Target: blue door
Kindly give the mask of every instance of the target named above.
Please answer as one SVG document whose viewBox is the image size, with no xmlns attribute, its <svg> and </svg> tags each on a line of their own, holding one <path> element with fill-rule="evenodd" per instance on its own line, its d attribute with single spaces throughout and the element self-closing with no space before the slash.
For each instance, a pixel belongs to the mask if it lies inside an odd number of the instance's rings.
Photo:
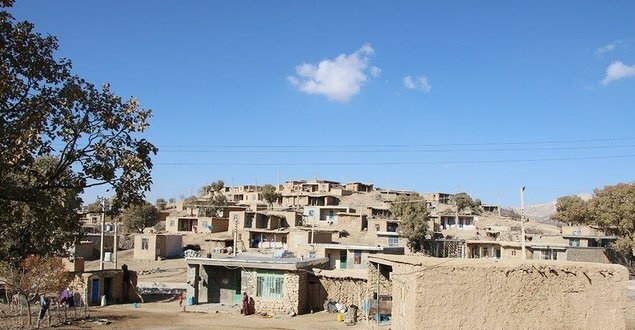
<svg viewBox="0 0 635 330">
<path fill-rule="evenodd" d="M 91 299 L 91 304 L 99 304 L 99 279 L 94 279 L 92 280 Z"/>
</svg>

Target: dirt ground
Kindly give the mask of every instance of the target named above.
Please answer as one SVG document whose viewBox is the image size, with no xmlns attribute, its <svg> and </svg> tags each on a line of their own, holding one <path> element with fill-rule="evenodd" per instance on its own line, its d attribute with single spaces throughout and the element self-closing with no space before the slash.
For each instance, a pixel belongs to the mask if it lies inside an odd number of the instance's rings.
<svg viewBox="0 0 635 330">
<path fill-rule="evenodd" d="M 153 302 L 139 305 L 135 310 L 131 304 L 91 308 L 91 318 L 106 319 L 112 323 L 99 325 L 93 321 L 71 326 L 66 326 L 61 329 L 159 329 L 163 330 L 180 329 L 293 329 L 312 329 L 317 330 L 340 329 L 365 329 L 364 325 L 347 326 L 342 322 L 336 322 L 336 314 L 330 314 L 326 312 L 321 312 L 293 317 L 267 318 L 253 315 L 249 316 L 244 316 L 234 312 L 232 313 L 221 311 L 217 313 L 211 313 L 196 311 L 189 311 L 185 312 L 178 306 L 178 302 Z"/>
</svg>

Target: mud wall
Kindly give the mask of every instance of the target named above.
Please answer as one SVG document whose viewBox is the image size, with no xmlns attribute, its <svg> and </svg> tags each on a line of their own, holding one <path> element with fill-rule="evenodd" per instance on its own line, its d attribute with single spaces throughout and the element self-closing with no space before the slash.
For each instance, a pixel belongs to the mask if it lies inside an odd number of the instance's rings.
<svg viewBox="0 0 635 330">
<path fill-rule="evenodd" d="M 419 265 L 397 264 L 391 276 L 393 287 L 392 322 L 395 329 L 527 329 L 625 329 L 628 271 L 622 266 L 591 263 L 540 261 L 511 261 L 505 262 L 486 260 L 425 258 L 429 260 Z"/>
<path fill-rule="evenodd" d="M 361 308 L 363 299 L 366 297 L 367 283 L 366 279 L 346 278 L 341 278 L 309 276 L 308 283 L 308 299 L 309 309 L 316 311 L 323 310 L 323 305 L 326 299 L 334 302 L 341 303 L 347 306 L 355 305 Z"/>
</svg>

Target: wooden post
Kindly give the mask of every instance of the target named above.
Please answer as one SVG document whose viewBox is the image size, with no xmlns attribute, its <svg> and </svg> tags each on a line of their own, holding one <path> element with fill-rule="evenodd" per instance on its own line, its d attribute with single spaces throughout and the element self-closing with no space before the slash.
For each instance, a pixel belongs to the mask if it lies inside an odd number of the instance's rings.
<svg viewBox="0 0 635 330">
<path fill-rule="evenodd" d="M 376 313 L 377 317 L 377 325 L 379 325 L 380 315 L 379 310 L 380 292 L 380 265 L 381 264 L 377 263 L 377 273 L 378 271 L 377 278 L 377 295 L 376 297 L 377 309 Z"/>
</svg>

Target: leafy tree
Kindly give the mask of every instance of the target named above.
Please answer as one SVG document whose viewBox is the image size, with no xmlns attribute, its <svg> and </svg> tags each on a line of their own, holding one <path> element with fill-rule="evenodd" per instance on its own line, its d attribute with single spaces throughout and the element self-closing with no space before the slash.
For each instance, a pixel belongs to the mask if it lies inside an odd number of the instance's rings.
<svg viewBox="0 0 635 330">
<path fill-rule="evenodd" d="M 184 205 L 193 209 L 198 209 L 200 215 L 208 217 L 218 216 L 219 210 L 223 209 L 227 204 L 227 200 L 225 195 L 221 194 L 215 194 L 210 197 L 205 199 L 200 199 L 193 196 L 188 197 L 184 201 Z"/>
<path fill-rule="evenodd" d="M 158 198 L 155 203 L 156 207 L 160 210 L 164 210 L 165 209 L 167 204 L 166 200 L 162 198 Z"/>
<path fill-rule="evenodd" d="M 225 186 L 224 181 L 219 179 L 216 182 L 212 182 L 210 185 L 210 189 L 216 193 L 219 193 L 224 187 Z"/>
<path fill-rule="evenodd" d="M 69 285 L 72 279 L 70 275 L 66 270 L 61 259 L 62 258 L 47 258 L 36 255 L 29 255 L 17 265 L 10 262 L 4 261 L 0 262 L 0 275 L 7 292 L 16 293 L 27 301 L 30 302 L 40 294 L 53 293 L 57 294 Z M 31 304 L 28 302 L 27 306 L 29 318 L 29 325 L 32 324 L 31 313 Z"/>
<path fill-rule="evenodd" d="M 570 196 L 564 196 L 557 199 L 556 204 L 556 214 L 552 217 L 554 221 L 555 220 L 563 222 L 570 224 L 581 224 L 585 223 L 589 221 L 589 214 L 587 204 L 581 197 L 574 195 Z"/>
<path fill-rule="evenodd" d="M 273 185 L 269 184 L 265 184 L 264 186 L 263 184 L 261 191 L 263 199 L 268 203 L 271 208 L 276 201 L 282 196 L 276 190 L 276 189 Z"/>
<path fill-rule="evenodd" d="M 176 202 L 176 198 L 172 197 L 167 201 L 171 204 L 177 203 Z"/>
<path fill-rule="evenodd" d="M 102 205 L 102 201 L 98 199 L 98 200 L 95 201 L 91 203 L 86 206 L 86 211 L 89 213 L 102 213 L 104 210 L 107 214 L 111 214 L 113 213 L 112 204 L 112 200 L 110 199 L 106 199 L 104 203 Z"/>
<path fill-rule="evenodd" d="M 224 187 L 224 181 L 220 179 L 215 182 L 210 183 L 212 184 L 202 186 L 199 190 L 199 196 L 206 196 L 211 193 L 219 193 Z"/>
<path fill-rule="evenodd" d="M 151 110 L 142 109 L 136 99 L 123 100 L 112 92 L 108 84 L 98 88 L 72 73 L 70 60 L 53 56 L 58 50 L 57 38 L 50 36 L 44 36 L 35 31 L 33 23 L 17 22 L 4 8 L 12 5 L 12 0 L 1 0 L 0 5 L 0 94 L 0 188 L 0 235 L 4 236 L 0 248 L 0 260 L 12 256 L 19 259 L 38 252 L 55 253 L 59 251 L 63 242 L 72 243 L 72 236 L 76 236 L 79 218 L 70 216 L 68 211 L 74 206 L 79 211 L 79 205 L 68 200 L 75 199 L 88 187 L 107 185 L 112 187 L 116 196 L 114 209 L 142 199 L 151 184 L 151 156 L 158 151 L 150 142 L 137 136 L 147 128 Z M 38 231 L 37 235 L 30 234 L 23 238 L 10 237 L 11 232 Z M 42 168 L 41 158 L 46 159 L 46 168 Z M 62 208 L 65 212 L 57 213 Z"/>
<path fill-rule="evenodd" d="M 50 156 L 37 158 L 32 165 L 28 167 L 27 172 L 22 174 L 12 173 L 7 176 L 12 183 L 18 185 L 25 191 L 29 191 L 35 195 L 30 196 L 33 200 L 28 203 L 17 201 L 0 200 L 0 260 L 10 260 L 16 265 L 25 257 L 32 254 L 40 254 L 45 256 L 61 254 L 65 252 L 64 247 L 70 245 L 79 233 L 81 226 L 79 213 L 81 202 L 79 195 L 81 188 L 33 189 L 39 183 L 37 178 L 46 175 L 55 169 L 57 159 Z M 66 170 L 64 176 L 74 177 L 74 172 Z"/>
<path fill-rule="evenodd" d="M 142 202 L 144 203 L 133 204 L 124 210 L 123 215 L 123 223 L 127 230 L 131 232 L 134 231 L 142 233 L 145 228 L 156 225 L 159 219 L 158 211 L 155 206 L 147 202 Z"/>
<path fill-rule="evenodd" d="M 601 189 L 595 189 L 593 198 L 588 202 L 588 206 L 590 217 L 590 222 L 606 230 L 616 231 L 620 238 L 613 247 L 620 252 L 627 255 L 632 259 L 635 246 L 635 183 L 622 183 L 612 186 L 606 186 Z"/>
<path fill-rule="evenodd" d="M 460 212 L 466 209 L 470 209 L 471 212 L 476 213 L 480 212 L 481 202 L 479 199 L 473 200 L 471 196 L 463 191 L 452 196 L 452 200 L 457 209 L 457 212 Z"/>
<path fill-rule="evenodd" d="M 398 196 L 391 207 L 391 212 L 396 219 L 401 220 L 401 223 L 398 228 L 400 235 L 406 238 L 408 247 L 415 252 L 423 251 L 425 240 L 425 236 L 428 230 L 429 213 L 427 209 L 426 204 L 418 193 L 410 196 Z"/>
</svg>

